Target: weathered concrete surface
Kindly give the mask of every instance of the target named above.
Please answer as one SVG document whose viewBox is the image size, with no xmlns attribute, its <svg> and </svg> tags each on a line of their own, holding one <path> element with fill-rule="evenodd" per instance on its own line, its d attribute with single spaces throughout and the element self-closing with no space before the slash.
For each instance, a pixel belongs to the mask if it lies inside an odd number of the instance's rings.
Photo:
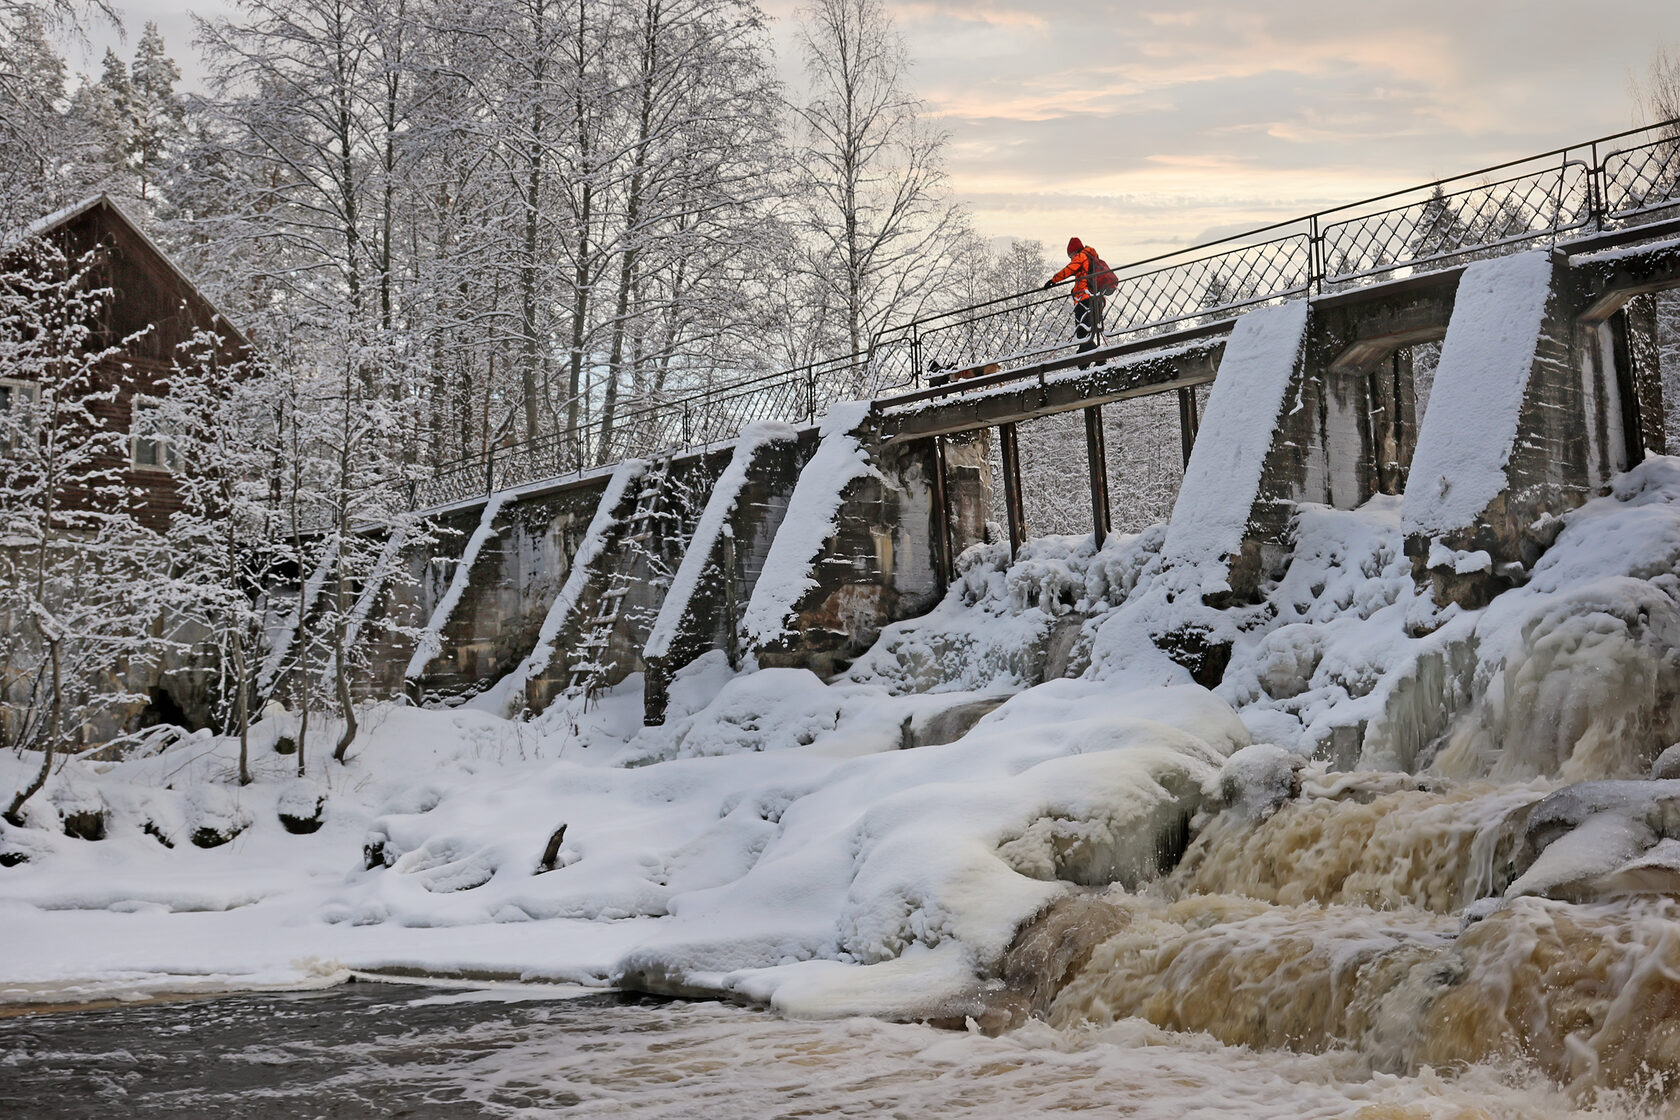
<svg viewBox="0 0 1680 1120">
<path fill-rule="evenodd" d="M 1431 500 L 1430 493 L 1480 485 L 1473 473 L 1459 480 L 1451 464 L 1436 477 L 1413 476 L 1403 499 L 1402 518 L 1407 527 L 1406 549 L 1421 580 L 1428 579 L 1435 600 L 1480 607 L 1502 590 L 1520 583 L 1555 535 L 1555 516 L 1581 504 L 1627 462 L 1622 390 L 1618 387 L 1615 357 L 1606 325 L 1581 321 L 1593 298 L 1588 287 L 1553 257 L 1545 303 L 1525 383 L 1481 388 L 1479 392 L 1517 393 L 1514 432 L 1483 432 L 1485 440 L 1510 440 L 1498 493 L 1476 514 L 1451 527 L 1421 524 L 1414 510 Z M 1450 462 L 1446 444 L 1456 438 L 1463 419 L 1440 412 L 1424 416 L 1420 443 L 1442 446 L 1431 462 Z M 1437 374 L 1436 399 L 1444 401 L 1454 375 L 1479 376 L 1479 370 L 1454 370 L 1445 359 Z"/>
<path fill-rule="evenodd" d="M 980 540 L 971 534 L 978 518 L 972 510 L 990 508 L 985 439 L 946 440 L 943 448 L 945 509 L 938 503 L 940 448 L 929 438 L 887 443 L 871 432 L 870 471 L 848 481 L 842 489 L 834 528 L 806 572 L 811 585 L 799 597 L 774 638 L 743 636 L 759 666 L 801 666 L 825 676 L 841 671 L 874 642 L 885 625 L 927 612 L 943 593 L 947 572 L 941 569 L 942 517 L 950 527 L 953 552 Z M 815 458 L 805 471 L 819 467 Z"/>
<path fill-rule="evenodd" d="M 1353 509 L 1377 493 L 1399 493 L 1409 470 L 1418 425 L 1408 347 L 1445 335 L 1460 271 L 1454 270 L 1401 283 L 1349 291 L 1312 300 L 1306 345 L 1264 463 L 1261 482 L 1240 554 L 1232 560 L 1230 577 L 1232 601 L 1251 601 L 1263 581 L 1280 576 L 1291 554 L 1293 517 L 1301 502 Z"/>
<path fill-rule="evenodd" d="M 553 658 L 525 683 L 525 699 L 528 710 L 539 713 L 570 686 L 578 685 L 592 689 L 613 686 L 643 668 L 641 655 L 644 644 L 712 486 L 733 453 L 729 447 L 662 461 L 628 489 L 614 511 L 603 550 L 591 561 L 576 602 L 555 637 Z"/>
<path fill-rule="evenodd" d="M 1191 455 L 1162 546 L 1162 558 L 1168 569 L 1176 569 L 1183 586 L 1213 605 L 1249 600 L 1268 556 L 1263 547 L 1287 539 L 1287 517 L 1276 531 L 1267 522 L 1268 511 L 1283 504 L 1270 497 L 1268 487 L 1284 470 L 1278 459 L 1292 447 L 1290 418 L 1299 414 L 1304 352 L 1312 322 L 1310 305 L 1301 300 L 1253 311 L 1238 322 L 1220 359 L 1221 376 L 1210 393 L 1202 432 Z"/>
<path fill-rule="evenodd" d="M 711 494 L 694 537 L 687 544 L 672 592 L 662 603 L 643 659 L 646 665 L 644 717 L 649 725 L 663 722 L 670 682 L 676 671 L 711 649 L 727 650 L 732 665 L 738 664 L 740 651 L 737 636 L 741 606 L 748 602 L 802 469 L 816 447 L 816 432 L 809 430 L 738 447 L 728 469 Z"/>
<path fill-rule="evenodd" d="M 480 551 L 460 599 L 441 631 L 442 652 L 415 682 L 421 698 L 457 696 L 475 691 L 513 669 L 532 647 L 548 608 L 569 573 L 571 562 L 607 482 L 605 476 L 597 476 L 555 490 L 505 501 L 493 527 L 494 536 Z M 454 564 L 479 520 L 479 508 L 470 507 L 450 512 L 439 519 L 452 544 L 448 561 L 425 558 L 418 583 L 421 603 L 407 604 L 420 625 L 449 586 Z"/>
</svg>

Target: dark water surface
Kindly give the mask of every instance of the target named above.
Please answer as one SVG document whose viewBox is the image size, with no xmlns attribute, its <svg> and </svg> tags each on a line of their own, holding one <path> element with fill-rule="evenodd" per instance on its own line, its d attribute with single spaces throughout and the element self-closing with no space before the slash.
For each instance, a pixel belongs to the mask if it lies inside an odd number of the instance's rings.
<svg viewBox="0 0 1680 1120">
<path fill-rule="evenodd" d="M 320 1118 L 667 1120 L 816 1117 L 855 1120 L 1011 1120 L 1075 1114 L 1148 1120 L 1406 1120 L 1477 1117 L 1492 1120 L 1655 1120 L 1649 1109 L 1606 1101 L 1584 1110 L 1545 1080 L 1493 1065 L 1399 1078 L 1373 1071 L 1354 1053 L 1299 1054 L 1223 1047 L 1206 1035 L 1170 1033 L 1133 1018 L 1096 1028 L 1059 1030 L 1038 1022 L 997 1037 L 861 1018 L 797 1022 L 732 1004 L 657 1000 L 595 993 L 565 1000 L 566 990 L 451 991 L 418 986 L 361 983 L 315 992 L 242 994 L 0 1018 L 0 1119 L 161 1118 L 313 1120 Z"/>
<path fill-rule="evenodd" d="M 600 1036 L 604 1017 L 633 1030 L 632 1006 L 652 1002 L 613 995 L 531 1002 L 444 1002 L 434 988 L 362 983 L 316 992 L 246 994 L 22 1016 L 0 1020 L 0 1116 L 45 1120 L 138 1117 L 331 1118 L 398 1117 L 437 1120 L 566 1112 L 581 1101 L 560 1087 L 461 1077 L 462 1071 L 540 1040 L 544 1049 L 566 1049 L 566 1035 Z"/>
</svg>

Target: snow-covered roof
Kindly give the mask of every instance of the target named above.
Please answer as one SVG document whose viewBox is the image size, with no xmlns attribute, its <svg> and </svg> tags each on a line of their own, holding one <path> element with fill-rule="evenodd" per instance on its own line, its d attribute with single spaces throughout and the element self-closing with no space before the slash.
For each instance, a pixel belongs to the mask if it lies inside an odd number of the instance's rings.
<svg viewBox="0 0 1680 1120">
<path fill-rule="evenodd" d="M 234 334 L 238 343 L 248 348 L 251 344 L 240 328 L 208 298 L 198 286 L 119 204 L 106 193 L 102 192 L 43 216 L 31 223 L 0 238 L 0 251 L 8 251 L 23 241 L 43 237 L 85 214 L 102 206 L 122 222 L 153 255 L 177 278 L 190 294 L 203 303 L 213 317 Z"/>
</svg>

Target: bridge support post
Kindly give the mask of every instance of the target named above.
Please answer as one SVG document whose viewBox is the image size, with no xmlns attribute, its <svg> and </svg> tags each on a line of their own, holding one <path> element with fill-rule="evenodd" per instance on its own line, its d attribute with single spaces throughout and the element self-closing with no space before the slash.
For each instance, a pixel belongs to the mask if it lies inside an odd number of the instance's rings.
<svg viewBox="0 0 1680 1120">
<path fill-rule="evenodd" d="M 1100 550 L 1111 530 L 1111 512 L 1108 488 L 1106 454 L 1101 405 L 1094 405 L 1082 411 L 1084 415 L 1093 520 L 1093 531 L 1096 547 Z"/>
<path fill-rule="evenodd" d="M 1651 295 L 1645 294 L 1630 299 L 1608 320 L 1626 448 L 1626 461 L 1630 466 L 1640 461 L 1647 450 L 1665 453 L 1664 416 L 1657 348 L 1655 307 Z"/>
<path fill-rule="evenodd" d="M 998 426 L 1004 479 L 1005 503 L 1009 532 L 1011 561 L 1015 558 L 1026 541 L 1027 531 L 1021 483 L 1017 432 L 1015 422 L 1006 422 Z"/>
<path fill-rule="evenodd" d="M 1177 389 L 1180 419 L 1182 459 L 1184 466 L 1188 467 L 1193 450 L 1199 424 L 1196 401 L 1193 386 Z"/>
<path fill-rule="evenodd" d="M 934 565 L 939 593 L 942 597 L 948 588 L 953 571 L 953 545 L 947 488 L 947 456 L 944 436 L 934 436 L 933 441 L 934 453 L 932 498 L 935 529 L 932 541 Z"/>
</svg>

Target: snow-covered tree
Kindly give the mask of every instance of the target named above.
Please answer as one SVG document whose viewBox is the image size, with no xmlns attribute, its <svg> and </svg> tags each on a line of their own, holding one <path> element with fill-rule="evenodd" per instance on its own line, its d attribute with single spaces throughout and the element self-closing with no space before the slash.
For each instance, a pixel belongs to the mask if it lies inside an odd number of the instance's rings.
<svg viewBox="0 0 1680 1120">
<path fill-rule="evenodd" d="M 130 166 L 138 182 L 139 199 L 145 204 L 153 198 L 157 185 L 185 139 L 187 106 L 175 88 L 181 77 L 180 67 L 168 55 L 156 22 L 146 22 L 130 71 L 129 107 L 131 130 L 127 152 Z"/>
<path fill-rule="evenodd" d="M 273 484 L 275 381 L 251 355 L 230 356 L 225 338 L 202 333 L 179 355 L 163 396 L 144 415 L 167 439 L 176 470 L 175 489 L 180 502 L 166 531 L 172 624 L 176 630 L 193 634 L 195 652 L 208 654 L 218 684 L 212 696 L 220 726 L 240 736 L 240 782 L 249 784 L 248 732 L 265 646 L 265 608 L 286 543 L 279 535 L 281 520 Z"/>
<path fill-rule="evenodd" d="M 127 683 L 158 653 L 164 596 L 159 593 L 160 541 L 136 519 L 125 475 L 128 436 L 114 416 L 120 381 L 110 362 L 125 340 L 103 338 L 97 328 L 110 293 L 98 285 L 96 257 L 70 258 L 49 241 L 13 242 L 0 273 L 0 380 L 5 409 L 0 415 L 0 632 L 0 732 L 11 749 L 40 752 L 37 778 L 13 797 L 4 815 L 15 824 L 25 803 L 44 783 L 56 755 L 120 724 L 124 710 L 145 701 Z"/>
<path fill-rule="evenodd" d="M 943 163 L 944 137 L 920 118 L 920 104 L 906 87 L 908 60 L 904 46 L 881 0 L 819 0 L 799 12 L 799 39 L 810 84 L 809 97 L 797 111 L 805 133 L 799 152 L 803 191 L 804 227 L 811 246 L 809 266 L 817 280 L 833 292 L 832 304 L 844 313 L 846 337 L 851 352 L 860 352 L 888 321 L 910 319 L 937 292 L 947 273 L 946 255 L 960 238 L 963 217 L 947 196 Z"/>
</svg>

